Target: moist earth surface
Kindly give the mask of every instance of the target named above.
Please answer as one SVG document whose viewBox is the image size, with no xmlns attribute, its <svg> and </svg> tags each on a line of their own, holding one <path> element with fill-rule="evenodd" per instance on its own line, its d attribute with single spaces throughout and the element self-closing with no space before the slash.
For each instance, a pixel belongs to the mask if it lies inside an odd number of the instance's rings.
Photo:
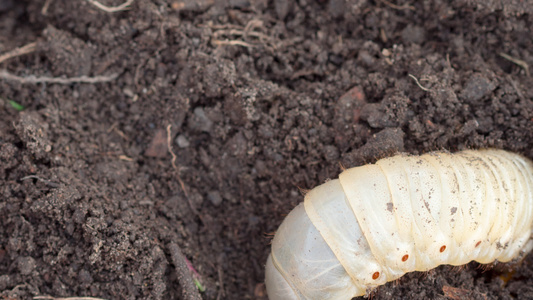
<svg viewBox="0 0 533 300">
<path fill-rule="evenodd" d="M 36 296 L 71 297 L 89 296 L 108 299 L 182 299 L 182 292 L 193 300 L 197 287 L 186 290 L 194 269 L 194 278 L 202 285 L 202 299 L 265 299 L 264 270 L 271 237 L 287 213 L 304 198 L 301 193 L 339 175 L 343 168 L 358 166 L 400 152 L 416 154 L 445 149 L 451 151 L 492 147 L 506 149 L 533 158 L 533 83 L 528 66 L 533 63 L 532 17 L 533 7 L 530 1 L 508 0 L 397 1 L 379 0 L 223 0 L 130 0 L 124 11 L 119 0 L 0 0 L 0 296 L 4 299 L 31 299 Z M 533 299 L 533 255 L 510 264 L 484 266 L 474 263 L 458 268 L 443 266 L 426 273 L 411 273 L 374 291 L 372 299 Z"/>
</svg>

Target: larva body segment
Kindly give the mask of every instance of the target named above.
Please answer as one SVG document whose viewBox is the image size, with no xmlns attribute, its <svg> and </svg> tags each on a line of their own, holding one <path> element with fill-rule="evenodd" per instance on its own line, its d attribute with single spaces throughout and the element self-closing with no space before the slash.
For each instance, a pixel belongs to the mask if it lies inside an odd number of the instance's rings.
<svg viewBox="0 0 533 300">
<path fill-rule="evenodd" d="M 346 299 L 364 295 L 375 287 L 396 279 L 411 271 L 427 271 L 442 264 L 462 265 L 474 260 L 484 264 L 496 261 L 507 262 L 533 249 L 531 238 L 533 219 L 533 163 L 522 156 L 501 150 L 463 151 L 455 154 L 438 152 L 417 156 L 400 155 L 380 160 L 376 163 L 346 170 L 335 180 L 328 181 L 307 193 L 304 203 L 297 206 L 282 223 L 273 241 L 271 254 L 268 259 L 266 269 L 266 287 L 270 299 Z"/>
</svg>

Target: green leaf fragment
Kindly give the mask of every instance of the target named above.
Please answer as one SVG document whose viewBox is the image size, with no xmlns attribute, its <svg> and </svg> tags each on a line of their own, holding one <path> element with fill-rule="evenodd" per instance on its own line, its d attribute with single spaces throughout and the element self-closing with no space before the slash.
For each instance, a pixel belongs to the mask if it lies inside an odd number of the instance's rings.
<svg viewBox="0 0 533 300">
<path fill-rule="evenodd" d="M 22 111 L 26 108 L 24 106 L 15 101 L 11 100 L 9 100 L 10 105 L 15 109 L 18 111 Z"/>
<path fill-rule="evenodd" d="M 206 290 L 205 287 L 202 286 L 198 279 L 194 278 L 195 285 L 196 285 L 199 291 L 203 293 Z"/>
</svg>

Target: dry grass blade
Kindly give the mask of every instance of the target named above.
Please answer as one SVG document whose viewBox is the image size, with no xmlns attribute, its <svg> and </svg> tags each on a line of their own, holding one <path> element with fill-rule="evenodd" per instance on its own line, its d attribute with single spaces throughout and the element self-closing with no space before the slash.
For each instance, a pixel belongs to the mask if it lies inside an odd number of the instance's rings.
<svg viewBox="0 0 533 300">
<path fill-rule="evenodd" d="M 16 57 L 31 53 L 37 50 L 37 42 L 33 42 L 26 45 L 12 50 L 2 55 L 0 55 L 0 63 L 1 63 L 10 59 Z"/>
<path fill-rule="evenodd" d="M 500 56 L 505 59 L 519 66 L 525 70 L 527 76 L 530 77 L 529 67 L 527 63 L 527 62 L 524 61 L 513 57 L 507 54 L 503 53 L 499 53 Z"/>
<path fill-rule="evenodd" d="M 122 4 L 117 6 L 107 6 L 95 0 L 85 0 L 96 7 L 101 10 L 109 13 L 113 13 L 128 10 L 130 9 L 130 5 L 135 1 L 133 0 L 128 0 Z"/>
<path fill-rule="evenodd" d="M 218 46 L 229 45 L 236 45 L 248 48 L 256 47 L 255 46 L 250 44 L 243 41 L 237 40 L 213 40 L 213 44 Z"/>
<path fill-rule="evenodd" d="M 46 0 L 41 10 L 41 14 L 46 16 L 48 13 L 48 9 L 52 1 L 53 0 Z"/>
<path fill-rule="evenodd" d="M 37 77 L 33 75 L 23 77 L 9 73 L 7 70 L 0 70 L 0 79 L 11 81 L 15 81 L 24 84 L 49 83 L 65 84 L 80 83 L 91 83 L 108 82 L 113 80 L 117 78 L 119 74 L 115 74 L 104 76 L 96 76 L 92 77 L 84 76 L 67 78 L 55 77 Z"/>
<path fill-rule="evenodd" d="M 179 168 L 176 164 L 176 161 L 177 157 L 173 150 L 171 136 L 172 138 L 172 132 L 171 125 L 169 124 L 166 129 L 167 129 L 167 144 L 168 150 L 170 153 L 172 157 L 171 164 L 177 175 L 176 176 L 178 181 L 187 200 L 191 209 L 195 215 L 199 215 L 198 212 L 189 197 L 184 183 L 180 176 L 180 172 Z"/>
<path fill-rule="evenodd" d="M 408 76 L 415 80 L 416 84 L 423 90 L 427 92 L 431 92 L 432 90 L 428 88 L 423 87 L 420 83 L 418 79 L 413 75 L 412 74 L 408 74 Z"/>
</svg>

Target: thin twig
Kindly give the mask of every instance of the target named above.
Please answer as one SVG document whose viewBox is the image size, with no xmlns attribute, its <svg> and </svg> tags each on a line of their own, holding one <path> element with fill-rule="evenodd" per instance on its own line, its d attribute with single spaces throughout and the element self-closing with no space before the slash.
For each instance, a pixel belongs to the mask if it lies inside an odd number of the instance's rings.
<svg viewBox="0 0 533 300">
<path fill-rule="evenodd" d="M 171 133 L 171 129 L 172 125 L 169 124 L 166 129 L 167 129 L 167 147 L 172 157 L 171 163 L 173 168 L 177 171 L 178 171 L 178 169 L 175 162 L 176 162 L 177 157 L 173 151 L 172 147 L 171 138 L 172 134 Z M 185 190 L 184 192 L 186 193 Z"/>
<path fill-rule="evenodd" d="M 266 46 L 268 48 L 275 49 L 276 47 L 271 37 L 259 31 L 253 31 L 257 28 L 264 28 L 262 20 L 253 19 L 247 23 L 245 27 L 239 26 L 218 26 L 210 24 L 206 26 L 214 29 L 221 28 L 221 29 L 214 31 L 212 37 L 212 43 L 218 46 L 231 45 L 235 45 L 250 48 L 262 45 Z M 254 40 L 249 40 L 254 37 Z"/>
<path fill-rule="evenodd" d="M 509 55 L 502 52 L 503 53 L 499 53 L 500 56 L 507 60 L 508 60 L 524 69 L 526 73 L 527 76 L 530 77 L 529 67 L 527 63 L 527 62 L 524 61 L 513 57 Z"/>
<path fill-rule="evenodd" d="M 222 268 L 218 267 L 217 271 L 218 271 L 219 288 L 219 289 L 216 300 L 224 299 L 222 298 L 225 297 L 224 283 L 223 278 L 223 273 Z"/>
<path fill-rule="evenodd" d="M 171 125 L 169 124 L 166 129 L 167 133 L 167 147 L 172 157 L 171 163 L 173 168 L 176 172 L 176 176 L 179 183 L 186 198 L 191 209 L 195 215 L 198 215 L 198 212 L 194 206 L 188 195 L 185 185 L 180 176 L 180 171 L 177 165 L 176 164 L 177 157 L 173 150 L 172 143 Z"/>
<path fill-rule="evenodd" d="M 420 84 L 418 80 L 414 75 L 410 74 L 408 74 L 408 76 L 415 80 L 416 84 L 423 90 L 427 92 L 431 92 L 433 90 L 424 87 Z"/>
<path fill-rule="evenodd" d="M 242 46 L 247 48 L 251 48 L 255 47 L 254 45 L 247 43 L 243 41 L 237 40 L 213 40 L 213 44 L 218 46 L 229 45 L 235 45 Z"/>
<path fill-rule="evenodd" d="M 135 160 L 125 155 L 119 155 L 119 159 L 126 161 L 133 161 Z"/>
<path fill-rule="evenodd" d="M 36 296 L 32 298 L 35 300 L 41 299 L 42 300 L 106 300 L 102 298 L 88 297 L 61 297 L 43 296 Z"/>
<path fill-rule="evenodd" d="M 450 56 L 448 52 L 446 55 L 446 61 L 449 69 L 452 69 L 451 61 L 450 60 Z"/>
<path fill-rule="evenodd" d="M 172 242 L 166 247 L 168 248 L 174 265 L 176 269 L 176 274 L 178 278 L 178 281 L 181 286 L 182 290 L 182 295 L 184 300 L 200 300 L 201 298 L 197 288 L 194 283 L 192 275 L 187 265 L 187 261 L 181 250 L 177 244 Z"/>
<path fill-rule="evenodd" d="M 91 77 L 85 76 L 65 78 L 57 77 L 37 77 L 33 75 L 23 77 L 9 73 L 7 70 L 0 70 L 0 79 L 4 79 L 10 81 L 16 81 L 25 84 L 48 83 L 66 84 L 79 83 L 91 83 L 108 82 L 113 80 L 117 78 L 119 74 L 118 73 L 109 75 L 101 76 L 97 76 Z"/>
<path fill-rule="evenodd" d="M 12 50 L 2 55 L 0 55 L 0 63 L 1 63 L 9 59 L 27 54 L 34 52 L 37 48 L 37 42 L 33 42 L 26 45 Z"/>
<path fill-rule="evenodd" d="M 48 12 L 48 9 L 52 1 L 53 0 L 46 0 L 41 10 L 41 14 L 46 16 Z"/>
<path fill-rule="evenodd" d="M 99 9 L 109 13 L 113 13 L 123 11 L 131 9 L 130 8 L 129 6 L 135 1 L 133 0 L 128 0 L 122 4 L 117 6 L 106 6 L 95 0 L 85 0 L 89 3 L 93 5 Z"/>
</svg>

